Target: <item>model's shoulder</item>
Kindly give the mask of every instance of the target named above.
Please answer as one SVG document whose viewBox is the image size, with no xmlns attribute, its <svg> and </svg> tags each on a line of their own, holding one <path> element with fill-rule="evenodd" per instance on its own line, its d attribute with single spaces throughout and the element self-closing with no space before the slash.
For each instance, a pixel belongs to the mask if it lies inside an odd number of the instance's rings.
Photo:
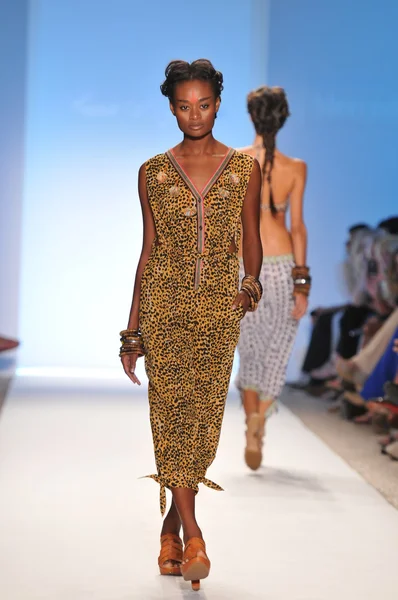
<svg viewBox="0 0 398 600">
<path fill-rule="evenodd" d="M 167 161 L 167 158 L 166 153 L 160 153 L 146 160 L 144 164 L 147 168 L 152 166 L 156 166 L 162 164 Z"/>
<path fill-rule="evenodd" d="M 247 147 L 236 148 L 236 152 L 238 152 L 242 154 L 248 155 L 252 157 L 255 157 L 254 150 L 252 146 L 245 146 Z"/>
<path fill-rule="evenodd" d="M 307 173 L 307 165 L 305 161 L 301 159 L 297 158 L 293 158 L 291 159 L 292 163 L 292 166 L 295 172 L 296 176 L 297 177 L 305 180 Z"/>
<path fill-rule="evenodd" d="M 302 169 L 307 167 L 307 165 L 305 161 L 301 159 L 297 158 L 291 158 L 291 161 L 294 166 L 298 169 Z"/>
<path fill-rule="evenodd" d="M 304 160 L 298 158 L 285 155 L 281 153 L 280 154 L 280 158 L 285 164 L 298 171 L 302 171 L 300 170 L 306 169 L 306 164 Z"/>
<path fill-rule="evenodd" d="M 279 152 L 276 156 L 276 162 L 282 167 L 287 170 L 295 176 L 305 176 L 307 170 L 307 166 L 305 161 L 301 159 L 294 157 L 289 156 Z"/>
<path fill-rule="evenodd" d="M 252 166 L 255 160 L 255 158 L 241 149 L 242 150 L 235 150 L 234 155 L 234 159 L 243 166 Z"/>
<path fill-rule="evenodd" d="M 166 178 L 169 168 L 169 162 L 165 153 L 161 153 L 154 156 L 150 158 L 143 164 L 141 168 L 146 172 L 147 179 L 152 180 L 156 177 L 158 182 L 162 182 Z"/>
</svg>

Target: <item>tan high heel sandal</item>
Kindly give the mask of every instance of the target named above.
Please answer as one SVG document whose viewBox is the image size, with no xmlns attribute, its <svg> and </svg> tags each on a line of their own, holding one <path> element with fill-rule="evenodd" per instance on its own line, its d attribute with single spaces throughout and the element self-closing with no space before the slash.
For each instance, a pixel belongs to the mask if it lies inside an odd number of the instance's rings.
<svg viewBox="0 0 398 600">
<path fill-rule="evenodd" d="M 264 444 L 264 440 L 266 433 L 266 420 L 265 415 L 261 417 L 259 417 L 259 422 L 258 437 L 260 449 L 262 450 Z"/>
<path fill-rule="evenodd" d="M 197 591 L 200 589 L 200 580 L 206 578 L 209 574 L 211 564 L 206 554 L 206 548 L 204 540 L 198 537 L 194 537 L 189 539 L 184 548 L 183 560 L 181 566 L 181 573 L 185 581 L 191 581 L 192 590 Z M 204 552 L 205 556 L 198 556 L 199 551 Z"/>
<path fill-rule="evenodd" d="M 174 534 L 166 534 L 161 536 L 161 547 L 160 554 L 158 558 L 158 564 L 161 575 L 168 575 L 181 576 L 181 564 L 183 557 L 183 547 L 181 538 Z"/>
<path fill-rule="evenodd" d="M 262 426 L 259 413 L 252 413 L 247 417 L 246 424 L 247 426 L 246 435 L 245 461 L 248 467 L 253 470 L 257 470 L 260 466 L 262 461 L 262 446 L 260 436 Z"/>
</svg>

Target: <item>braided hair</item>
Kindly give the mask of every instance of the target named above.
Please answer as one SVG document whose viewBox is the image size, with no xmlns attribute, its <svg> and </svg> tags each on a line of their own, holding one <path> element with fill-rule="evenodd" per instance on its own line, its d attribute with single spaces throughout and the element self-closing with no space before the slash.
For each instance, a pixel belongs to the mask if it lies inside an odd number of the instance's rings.
<svg viewBox="0 0 398 600">
<path fill-rule="evenodd" d="M 251 92 L 250 92 L 247 98 L 247 107 L 257 134 L 262 137 L 265 150 L 265 159 L 263 169 L 263 175 L 266 179 L 269 185 L 270 193 L 270 209 L 273 216 L 277 214 L 272 191 L 272 172 L 274 160 L 276 134 L 281 129 L 290 113 L 286 95 L 283 88 L 263 86 Z"/>
<path fill-rule="evenodd" d="M 190 63 L 180 60 L 173 60 L 167 66 L 165 70 L 165 80 L 160 87 L 161 93 L 168 98 L 172 104 L 174 99 L 175 86 L 181 82 L 196 80 L 207 81 L 211 84 L 216 98 L 220 98 L 223 87 L 223 76 L 221 72 L 216 70 L 210 61 L 206 59 L 199 59 Z"/>
</svg>

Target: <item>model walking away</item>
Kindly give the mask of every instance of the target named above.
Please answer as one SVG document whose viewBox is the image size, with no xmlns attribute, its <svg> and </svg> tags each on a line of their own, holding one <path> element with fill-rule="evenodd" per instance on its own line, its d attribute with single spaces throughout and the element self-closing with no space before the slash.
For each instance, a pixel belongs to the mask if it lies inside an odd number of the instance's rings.
<svg viewBox="0 0 398 600">
<path fill-rule="evenodd" d="M 260 227 L 263 255 L 260 280 L 264 288 L 264 297 L 257 312 L 247 316 L 241 327 L 241 334 L 238 346 L 239 356 L 239 368 L 236 384 L 241 394 L 246 418 L 246 437 L 245 460 L 248 466 L 255 471 L 262 463 L 262 449 L 266 420 L 276 408 L 276 403 L 285 382 L 287 364 L 292 348 L 299 320 L 306 313 L 311 280 L 306 261 L 307 233 L 303 218 L 303 199 L 306 182 L 306 164 L 301 160 L 284 155 L 276 147 L 276 136 L 290 114 L 285 91 L 278 87 L 261 87 L 248 94 L 248 109 L 255 131 L 254 144 L 241 150 L 258 160 L 262 171 L 261 212 Z M 286 222 L 286 215 L 290 204 L 290 232 Z M 244 274 L 243 262 L 241 263 L 241 278 Z M 245 240 L 245 232 L 243 238 L 243 249 Z"/>
</svg>

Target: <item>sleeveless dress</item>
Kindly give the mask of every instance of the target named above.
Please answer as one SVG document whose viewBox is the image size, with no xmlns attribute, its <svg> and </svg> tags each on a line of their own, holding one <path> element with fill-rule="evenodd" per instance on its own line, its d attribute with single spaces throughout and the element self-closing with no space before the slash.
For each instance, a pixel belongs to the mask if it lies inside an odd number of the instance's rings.
<svg viewBox="0 0 398 600">
<path fill-rule="evenodd" d="M 166 508 L 165 488 L 179 487 L 190 488 L 197 492 L 199 482 L 219 491 L 223 488 L 205 478 L 207 469 L 213 461 L 217 450 L 235 349 L 239 338 L 242 309 L 231 308 L 239 287 L 239 262 L 237 254 L 241 232 L 241 212 L 254 161 L 247 155 L 230 149 L 203 190 L 197 190 L 171 151 L 151 158 L 146 164 L 147 191 L 156 229 L 156 238 L 142 276 L 140 304 L 140 326 L 146 351 L 145 366 L 149 382 L 148 389 L 150 416 L 157 472 L 149 476 L 160 484 L 160 504 L 162 516 Z"/>
</svg>

